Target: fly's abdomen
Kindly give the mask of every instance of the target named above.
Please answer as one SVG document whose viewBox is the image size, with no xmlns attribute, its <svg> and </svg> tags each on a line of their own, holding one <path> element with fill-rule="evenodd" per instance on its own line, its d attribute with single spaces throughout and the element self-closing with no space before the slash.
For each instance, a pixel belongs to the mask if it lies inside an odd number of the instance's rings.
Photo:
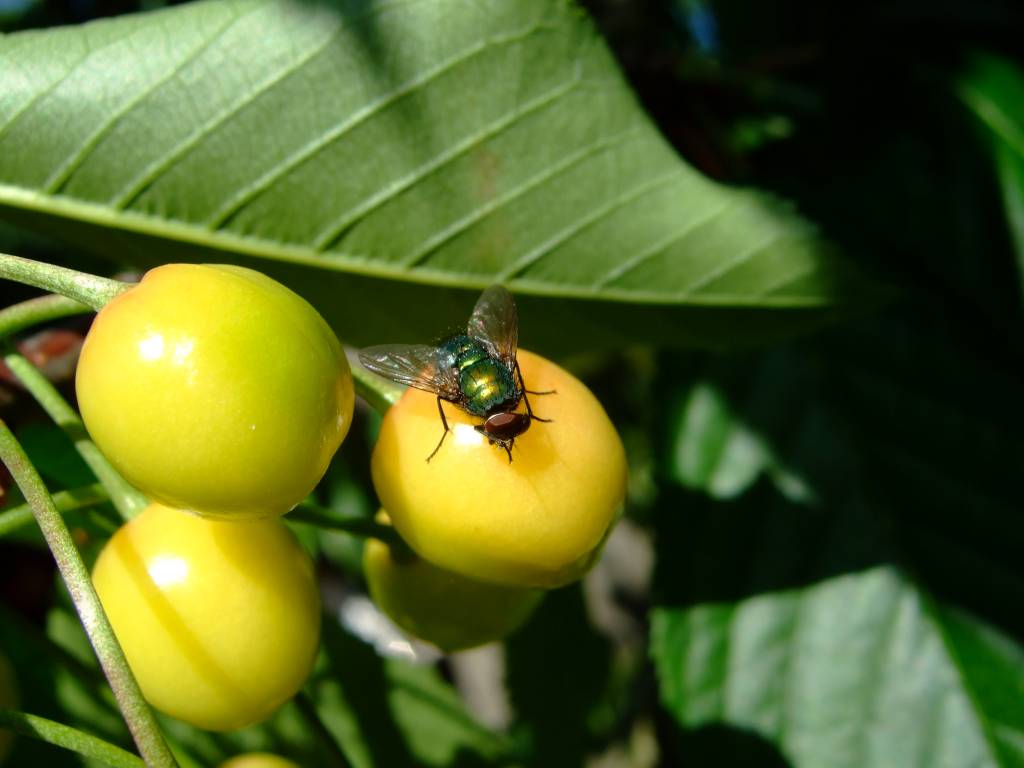
<svg viewBox="0 0 1024 768">
<path fill-rule="evenodd" d="M 459 375 L 460 388 L 466 399 L 466 410 L 475 415 L 482 416 L 488 415 L 492 410 L 515 399 L 515 389 L 513 379 L 507 367 L 501 362 L 488 356 L 460 366 Z"/>
</svg>

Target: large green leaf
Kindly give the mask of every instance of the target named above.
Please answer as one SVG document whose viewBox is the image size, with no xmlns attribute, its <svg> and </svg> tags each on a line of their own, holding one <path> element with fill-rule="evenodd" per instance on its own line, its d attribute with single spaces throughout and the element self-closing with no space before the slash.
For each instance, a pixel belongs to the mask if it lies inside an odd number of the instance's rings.
<svg viewBox="0 0 1024 768">
<path fill-rule="evenodd" d="M 890 553 L 906 563 L 943 599 L 956 601 L 1015 634 L 1024 634 L 1024 620 L 1016 607 L 1024 596 L 1019 554 L 1024 544 L 1024 521 L 1020 513 L 1019 473 L 1024 457 L 1024 415 L 1018 405 L 1021 382 L 1013 360 L 1001 360 L 993 349 L 1002 339 L 968 335 L 946 304 L 918 302 L 912 308 L 859 322 L 843 331 L 769 352 L 713 358 L 700 367 L 665 354 L 657 401 L 667 403 L 662 468 L 666 481 L 720 499 L 737 499 L 763 476 L 788 500 L 809 506 L 805 515 L 812 538 L 803 542 L 794 535 L 794 520 L 782 521 L 781 513 L 763 514 L 766 505 L 780 506 L 780 500 L 757 500 L 747 505 L 756 513 L 727 522 L 726 506 L 708 515 L 712 525 L 721 527 L 723 539 L 695 546 L 698 557 L 704 551 L 736 546 L 730 525 L 759 526 L 779 534 L 752 553 L 755 561 L 772 552 L 805 561 L 807 550 L 824 559 L 812 529 L 840 528 L 847 537 L 866 530 L 865 518 L 891 539 Z M 677 533 L 692 541 L 693 530 Z M 680 382 L 697 382 L 681 390 Z"/>
<path fill-rule="evenodd" d="M 509 285 L 539 314 L 525 336 L 585 331 L 591 342 L 643 337 L 714 344 L 791 331 L 859 293 L 859 282 L 806 222 L 766 195 L 712 183 L 679 159 L 644 115 L 588 18 L 565 0 L 344 0 L 340 2 L 239 0 L 200 3 L 76 27 L 0 37 L 0 214 L 83 245 L 140 262 L 217 258 L 291 266 L 283 273 L 350 333 L 423 330 L 423 311 L 440 314 L 428 334 L 465 319 L 467 294 L 497 280 Z M 311 267 L 348 273 L 333 280 Z M 394 279 L 407 284 L 404 292 L 389 288 Z"/>
<path fill-rule="evenodd" d="M 732 604 L 705 604 L 690 608 L 661 608 L 654 611 L 651 647 L 658 672 L 663 703 L 685 727 L 724 723 L 755 731 L 776 743 L 797 768 L 811 767 L 940 766 L 1024 766 L 1024 653 L 1011 641 L 969 616 L 938 607 L 897 571 L 880 568 L 835 578 L 807 588 L 758 595 Z"/>
</svg>

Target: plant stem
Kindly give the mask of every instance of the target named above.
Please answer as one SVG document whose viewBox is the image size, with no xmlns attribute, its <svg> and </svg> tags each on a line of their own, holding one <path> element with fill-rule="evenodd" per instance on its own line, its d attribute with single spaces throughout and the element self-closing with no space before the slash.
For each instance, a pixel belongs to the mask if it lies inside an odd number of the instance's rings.
<svg viewBox="0 0 1024 768">
<path fill-rule="evenodd" d="M 46 321 L 93 311 L 90 306 L 61 295 L 51 294 L 27 300 L 0 310 L 0 338 L 7 337 L 24 329 Z"/>
<path fill-rule="evenodd" d="M 408 546 L 392 526 L 379 523 L 369 518 L 360 517 L 340 518 L 327 509 L 309 502 L 303 502 L 286 515 L 289 521 L 304 523 L 327 529 L 341 531 L 360 537 L 376 538 L 393 547 L 408 548 Z"/>
<path fill-rule="evenodd" d="M 0 277 L 37 287 L 73 299 L 98 310 L 115 297 L 134 285 L 16 256 L 0 253 Z"/>
<path fill-rule="evenodd" d="M 79 415 L 64 399 L 53 384 L 33 365 L 25 357 L 8 349 L 3 358 L 12 372 L 39 403 L 51 418 L 72 440 L 78 452 L 109 493 L 110 499 L 124 520 L 130 520 L 147 506 L 148 500 L 126 481 L 111 465 L 91 440 Z"/>
<path fill-rule="evenodd" d="M 74 728 L 39 716 L 11 710 L 0 710 L 0 725 L 6 728 L 27 736 L 40 739 L 51 744 L 62 747 L 88 758 L 100 761 L 113 768 L 145 768 L 143 761 L 137 756 L 117 746 Z"/>
<path fill-rule="evenodd" d="M 353 377 L 356 393 L 368 403 L 375 410 L 382 415 L 403 395 L 405 388 L 397 385 L 369 371 L 360 364 L 356 351 L 346 347 L 346 353 Z"/>
<path fill-rule="evenodd" d="M 0 420 L 0 458 L 7 467 L 33 510 L 84 627 L 112 689 L 121 711 L 147 766 L 151 768 L 176 768 L 176 763 L 139 688 L 93 586 L 90 576 L 52 499 L 36 470 L 4 421 Z"/>
<path fill-rule="evenodd" d="M 58 492 L 51 496 L 58 511 L 62 514 L 80 509 L 109 500 L 109 495 L 100 483 L 71 490 Z M 0 513 L 0 538 L 33 522 L 34 518 L 31 505 L 26 503 L 11 508 Z"/>
</svg>

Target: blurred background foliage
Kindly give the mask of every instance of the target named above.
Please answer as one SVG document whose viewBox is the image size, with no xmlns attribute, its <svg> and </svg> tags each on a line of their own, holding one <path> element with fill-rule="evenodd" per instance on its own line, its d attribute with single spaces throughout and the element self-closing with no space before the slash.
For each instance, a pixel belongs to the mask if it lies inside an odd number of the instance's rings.
<svg viewBox="0 0 1024 768">
<path fill-rule="evenodd" d="M 475 656 L 415 664 L 381 657 L 351 626 L 329 621 L 321 667 L 306 692 L 353 765 L 720 766 L 1024 766 L 1024 509 L 1021 504 L 1024 246 L 1024 6 L 1014 0 L 873 1 L 851 4 L 786 0 L 592 0 L 586 3 L 645 108 L 680 155 L 711 178 L 783 194 L 889 292 L 890 300 L 850 311 L 821 330 L 750 350 L 738 323 L 733 350 L 697 351 L 667 344 L 565 356 L 605 404 L 628 446 L 632 475 L 626 518 L 603 563 L 584 585 L 552 593 L 531 623 L 503 647 L 504 680 Z M 25 709 L 83 726 L 120 744 L 128 740 L 54 581 L 51 563 L 31 534 L 0 543 L 0 646 L 18 667 Z M 222 738 L 167 724 L 177 748 L 196 765 L 208 765 L 241 748 L 271 748 L 312 765 L 338 764 L 327 739 L 314 737 L 292 704 L 265 726 Z M 43 421 L 15 386 L 4 385 L 4 410 L 54 490 L 91 481 L 64 438 Z M 365 411 L 320 490 L 321 502 L 340 516 L 374 513 L 367 463 L 376 417 Z M 0 24 L 5 31 L 70 23 L 159 6 L 125 0 L 0 0 Z M 358 541 L 295 524 L 323 565 L 328 607 L 340 613 L 360 591 Z M 110 273 L 118 268 L 11 225 L 0 229 L 2 250 Z M 11 759 L 13 765 L 76 764 L 73 758 L 21 739 Z M 115 519 L 101 508 L 74 518 L 84 545 L 106 536 Z M 29 294 L 4 283 L 4 305 Z M 58 330 L 81 334 L 81 322 Z"/>
</svg>

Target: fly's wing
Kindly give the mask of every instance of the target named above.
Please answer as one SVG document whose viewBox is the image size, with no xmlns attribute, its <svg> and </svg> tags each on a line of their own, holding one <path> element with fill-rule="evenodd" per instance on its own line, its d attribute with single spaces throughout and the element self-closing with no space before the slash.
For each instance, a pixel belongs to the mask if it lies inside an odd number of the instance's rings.
<svg viewBox="0 0 1024 768">
<path fill-rule="evenodd" d="M 485 290 L 478 301 L 468 322 L 467 331 L 469 336 L 484 343 L 499 357 L 511 366 L 515 361 L 518 337 L 518 321 L 514 300 L 509 291 L 500 285 L 493 285 Z"/>
<path fill-rule="evenodd" d="M 446 399 L 456 399 L 459 394 L 458 379 L 450 362 L 448 353 L 437 347 L 426 345 L 409 345 L 397 344 L 374 346 L 360 350 L 359 358 L 365 368 L 390 380 L 439 395 Z"/>
</svg>

